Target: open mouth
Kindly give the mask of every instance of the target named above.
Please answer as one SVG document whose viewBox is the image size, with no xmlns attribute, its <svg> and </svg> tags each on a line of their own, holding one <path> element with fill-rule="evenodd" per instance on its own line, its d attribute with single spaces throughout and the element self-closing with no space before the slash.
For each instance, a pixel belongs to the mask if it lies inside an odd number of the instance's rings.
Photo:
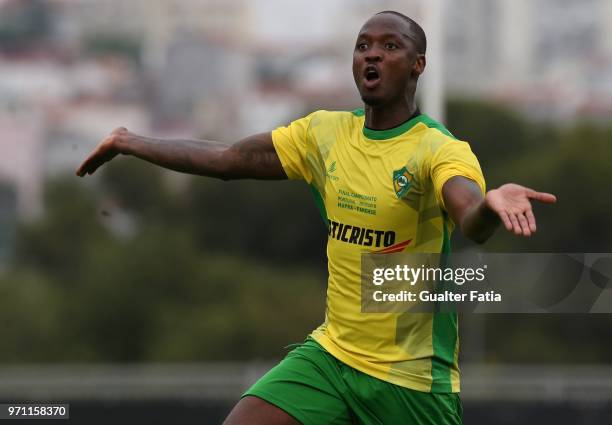
<svg viewBox="0 0 612 425">
<path fill-rule="evenodd" d="M 366 87 L 371 88 L 372 88 L 376 85 L 377 85 L 380 80 L 380 75 L 378 69 L 374 66 L 370 65 L 372 66 L 367 66 L 364 73 Z"/>
</svg>

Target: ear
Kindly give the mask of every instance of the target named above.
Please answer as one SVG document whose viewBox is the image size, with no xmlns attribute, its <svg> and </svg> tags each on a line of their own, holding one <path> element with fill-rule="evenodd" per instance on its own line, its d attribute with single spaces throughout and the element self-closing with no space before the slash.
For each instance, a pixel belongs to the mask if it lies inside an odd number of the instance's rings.
<svg viewBox="0 0 612 425">
<path fill-rule="evenodd" d="M 413 66 L 412 73 L 412 75 L 418 78 L 424 71 L 426 66 L 426 58 L 424 54 L 417 54 L 415 62 Z"/>
</svg>

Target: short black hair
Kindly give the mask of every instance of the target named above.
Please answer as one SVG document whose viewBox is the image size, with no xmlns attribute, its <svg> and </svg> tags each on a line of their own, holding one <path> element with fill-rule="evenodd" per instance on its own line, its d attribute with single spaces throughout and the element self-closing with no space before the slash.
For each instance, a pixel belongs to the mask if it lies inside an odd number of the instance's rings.
<svg viewBox="0 0 612 425">
<path fill-rule="evenodd" d="M 383 14 L 392 14 L 399 17 L 409 24 L 413 33 L 414 37 L 413 41 L 419 54 L 425 54 L 427 45 L 427 42 L 425 33 L 421 26 L 415 21 L 407 16 L 399 12 L 390 10 L 387 10 L 376 13 L 376 15 Z"/>
</svg>

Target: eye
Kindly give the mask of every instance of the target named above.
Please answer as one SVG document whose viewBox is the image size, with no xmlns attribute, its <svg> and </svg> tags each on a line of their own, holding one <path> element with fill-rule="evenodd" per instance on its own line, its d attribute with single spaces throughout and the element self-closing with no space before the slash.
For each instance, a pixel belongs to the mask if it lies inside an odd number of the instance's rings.
<svg viewBox="0 0 612 425">
<path fill-rule="evenodd" d="M 389 50 L 393 50 L 397 49 L 398 46 L 394 43 L 390 42 L 386 42 L 388 43 L 385 43 L 385 49 Z"/>
<path fill-rule="evenodd" d="M 363 43 L 359 43 L 356 45 L 356 49 L 360 51 L 365 51 L 368 47 L 367 43 L 365 43 L 361 42 Z"/>
</svg>

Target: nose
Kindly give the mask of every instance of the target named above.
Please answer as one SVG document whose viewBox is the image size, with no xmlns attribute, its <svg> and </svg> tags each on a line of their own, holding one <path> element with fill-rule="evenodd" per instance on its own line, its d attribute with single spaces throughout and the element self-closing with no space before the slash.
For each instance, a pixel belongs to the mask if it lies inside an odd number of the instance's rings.
<svg viewBox="0 0 612 425">
<path fill-rule="evenodd" d="M 382 59 L 382 51 L 378 45 L 374 44 L 371 48 L 366 51 L 365 58 L 366 62 L 380 62 Z"/>
</svg>

